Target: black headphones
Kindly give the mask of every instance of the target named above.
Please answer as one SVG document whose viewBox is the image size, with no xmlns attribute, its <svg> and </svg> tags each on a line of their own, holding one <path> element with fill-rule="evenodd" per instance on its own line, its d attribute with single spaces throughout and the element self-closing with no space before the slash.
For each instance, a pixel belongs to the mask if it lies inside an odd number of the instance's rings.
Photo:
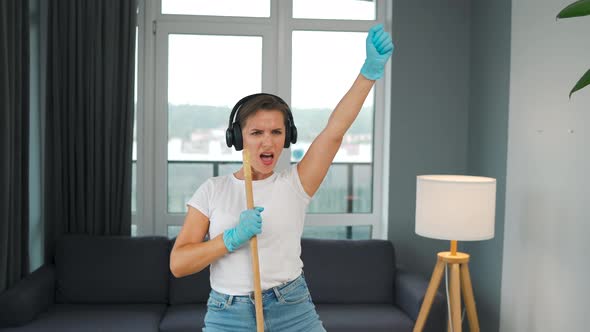
<svg viewBox="0 0 590 332">
<path fill-rule="evenodd" d="M 242 106 L 255 97 L 265 95 L 274 97 L 286 106 L 287 113 L 285 126 L 286 128 L 284 148 L 288 148 L 291 143 L 296 143 L 297 139 L 297 128 L 295 127 L 293 117 L 290 109 L 287 103 L 282 99 L 276 95 L 265 93 L 257 93 L 245 97 L 238 101 L 236 105 L 232 109 L 229 120 L 229 125 L 226 131 L 226 143 L 228 147 L 234 146 L 237 152 L 243 150 L 243 143 L 242 130 L 239 123 L 234 121 L 237 116 L 237 113 Z"/>
</svg>

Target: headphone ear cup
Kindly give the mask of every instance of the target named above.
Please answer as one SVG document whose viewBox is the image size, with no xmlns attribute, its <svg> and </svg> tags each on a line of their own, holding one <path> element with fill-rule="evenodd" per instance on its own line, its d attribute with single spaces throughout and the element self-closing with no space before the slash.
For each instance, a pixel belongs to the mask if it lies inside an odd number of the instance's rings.
<svg viewBox="0 0 590 332">
<path fill-rule="evenodd" d="M 226 145 L 230 148 L 231 148 L 233 144 L 234 146 L 233 141 L 233 127 L 231 127 L 227 129 L 225 135 L 226 141 Z"/>
<path fill-rule="evenodd" d="M 291 125 L 290 135 L 290 142 L 294 144 L 297 142 L 297 134 L 298 136 L 297 128 L 293 125 L 292 127 Z"/>
<path fill-rule="evenodd" d="M 286 125 L 285 134 L 284 148 L 289 148 L 290 144 L 291 133 L 290 129 L 290 125 Z"/>
<path fill-rule="evenodd" d="M 243 148 L 243 142 L 242 131 L 240 126 L 239 123 L 234 123 L 232 127 L 233 133 L 233 144 L 236 150 L 237 151 L 241 151 Z"/>
</svg>

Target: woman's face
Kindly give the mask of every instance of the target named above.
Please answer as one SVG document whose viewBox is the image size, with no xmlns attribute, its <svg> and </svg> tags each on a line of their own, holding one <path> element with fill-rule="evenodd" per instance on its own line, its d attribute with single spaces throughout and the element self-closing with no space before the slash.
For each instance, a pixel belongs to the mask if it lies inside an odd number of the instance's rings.
<svg viewBox="0 0 590 332">
<path fill-rule="evenodd" d="M 285 140 L 285 131 L 284 116 L 282 112 L 277 110 L 260 110 L 247 118 L 244 128 L 242 128 L 243 143 L 244 149 L 249 149 L 253 176 L 254 179 L 263 179 L 271 174 L 283 149 Z"/>
</svg>

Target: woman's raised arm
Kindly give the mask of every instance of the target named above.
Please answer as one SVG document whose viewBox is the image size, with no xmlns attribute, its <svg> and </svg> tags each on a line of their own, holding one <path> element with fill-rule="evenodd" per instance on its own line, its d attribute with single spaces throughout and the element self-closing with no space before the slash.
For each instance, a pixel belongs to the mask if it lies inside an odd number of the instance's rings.
<svg viewBox="0 0 590 332">
<path fill-rule="evenodd" d="M 313 196 L 323 180 L 342 142 L 344 135 L 356 118 L 360 111 L 365 100 L 376 80 L 382 77 L 385 65 L 394 50 L 394 46 L 390 35 L 383 30 L 383 26 L 379 24 L 370 29 L 366 40 L 366 48 L 367 56 L 360 73 L 351 87 L 338 104 L 332 113 L 324 130 L 315 138 L 306 154 L 297 166 L 300 179 L 304 189 L 308 195 Z"/>
</svg>

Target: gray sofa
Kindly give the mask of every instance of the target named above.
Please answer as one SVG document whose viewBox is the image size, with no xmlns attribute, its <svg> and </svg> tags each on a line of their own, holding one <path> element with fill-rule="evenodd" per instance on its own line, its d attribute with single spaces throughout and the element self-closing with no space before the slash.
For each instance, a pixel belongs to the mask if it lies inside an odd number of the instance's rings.
<svg viewBox="0 0 590 332">
<path fill-rule="evenodd" d="M 173 242 L 163 237 L 95 237 L 70 235 L 61 238 L 57 244 L 54 264 L 43 266 L 13 287 L 0 294 L 0 331 L 201 331 L 209 289 L 209 270 L 182 278 L 176 278 L 169 272 L 169 255 Z M 427 286 L 427 280 L 395 268 L 394 247 L 389 241 L 375 240 L 360 241 L 302 239 L 302 254 L 305 275 L 317 310 L 327 330 L 331 332 L 360 331 L 411 331 Z M 444 295 L 438 292 L 425 331 L 444 331 L 446 308 Z"/>
</svg>

